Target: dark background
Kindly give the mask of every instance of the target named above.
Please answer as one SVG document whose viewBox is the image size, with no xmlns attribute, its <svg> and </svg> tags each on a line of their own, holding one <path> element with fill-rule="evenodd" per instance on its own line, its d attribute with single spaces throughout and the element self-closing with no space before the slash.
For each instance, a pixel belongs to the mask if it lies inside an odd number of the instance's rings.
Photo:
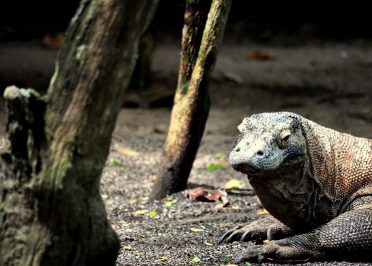
<svg viewBox="0 0 372 266">
<path fill-rule="evenodd" d="M 263 42 L 269 42 L 282 37 L 294 37 L 298 39 L 318 38 L 331 40 L 372 39 L 372 17 L 367 3 L 355 1 L 264 1 L 234 0 L 227 29 L 226 35 L 239 41 L 246 39 Z M 57 0 L 52 1 L 40 0 L 14 0 L 12 1 L 3 1 L 0 5 L 0 41 L 28 40 L 40 38 L 47 33 L 61 32 L 65 30 L 80 1 L 72 0 Z M 157 33 L 171 35 L 177 37 L 181 33 L 180 29 L 182 25 L 184 0 L 161 0 L 152 28 Z"/>
</svg>

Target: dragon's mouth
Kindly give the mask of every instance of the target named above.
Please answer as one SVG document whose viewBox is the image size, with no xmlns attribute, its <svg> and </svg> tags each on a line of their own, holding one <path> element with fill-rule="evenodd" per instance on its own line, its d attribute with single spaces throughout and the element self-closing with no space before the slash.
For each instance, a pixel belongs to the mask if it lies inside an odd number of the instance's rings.
<svg viewBox="0 0 372 266">
<path fill-rule="evenodd" d="M 256 173 L 260 171 L 260 169 L 248 164 L 244 163 L 241 164 L 233 165 L 233 169 L 239 172 L 246 174 L 251 174 Z"/>
<path fill-rule="evenodd" d="M 288 171 L 288 169 L 299 167 L 299 165 L 303 164 L 304 160 L 305 159 L 301 156 L 293 156 L 289 158 L 288 158 L 283 162 L 276 168 L 275 169 L 267 167 L 254 165 L 252 164 L 247 163 L 243 163 L 235 165 L 232 165 L 233 169 L 239 172 L 246 174 L 250 176 L 258 176 L 262 174 L 266 174 L 271 172 L 275 172 Z"/>
</svg>

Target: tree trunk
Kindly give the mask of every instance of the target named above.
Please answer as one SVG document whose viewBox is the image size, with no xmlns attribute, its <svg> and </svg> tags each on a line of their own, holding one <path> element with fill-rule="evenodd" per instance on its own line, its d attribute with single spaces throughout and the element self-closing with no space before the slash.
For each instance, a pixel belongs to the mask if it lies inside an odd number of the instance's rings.
<svg viewBox="0 0 372 266">
<path fill-rule="evenodd" d="M 69 27 L 57 61 L 54 75 L 51 81 L 46 100 L 32 91 L 9 86 L 4 93 L 9 110 L 8 132 L 10 145 L 7 150 L 1 150 L 0 195 L 0 265 L 114 265 L 119 247 L 118 238 L 107 221 L 105 208 L 99 192 L 100 177 L 108 154 L 113 130 L 126 88 L 131 76 L 137 52 L 139 38 L 146 28 L 157 5 L 157 1 L 133 0 L 82 0 L 79 8 Z"/>
<path fill-rule="evenodd" d="M 209 111 L 209 96 L 207 91 L 209 79 L 215 63 L 218 49 L 221 44 L 226 23 L 232 0 L 198 0 L 188 0 L 186 6 L 184 27 L 183 31 L 182 46 L 178 84 L 171 116 L 171 120 L 165 148 L 166 157 L 162 165 L 150 196 L 150 200 L 156 199 L 160 199 L 172 193 L 180 191 L 186 188 L 188 178 L 203 134 Z"/>
</svg>

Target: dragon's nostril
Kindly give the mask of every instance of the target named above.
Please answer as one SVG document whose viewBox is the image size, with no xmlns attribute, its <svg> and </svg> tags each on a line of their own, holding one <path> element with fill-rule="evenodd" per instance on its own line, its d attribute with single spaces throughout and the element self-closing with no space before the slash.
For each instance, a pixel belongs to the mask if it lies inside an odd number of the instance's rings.
<svg viewBox="0 0 372 266">
<path fill-rule="evenodd" d="M 238 148 L 234 151 L 239 152 L 240 150 L 240 148 Z"/>
<path fill-rule="evenodd" d="M 256 154 L 259 156 L 263 156 L 264 154 L 265 153 L 261 150 L 259 150 L 259 152 L 258 150 Z"/>
</svg>

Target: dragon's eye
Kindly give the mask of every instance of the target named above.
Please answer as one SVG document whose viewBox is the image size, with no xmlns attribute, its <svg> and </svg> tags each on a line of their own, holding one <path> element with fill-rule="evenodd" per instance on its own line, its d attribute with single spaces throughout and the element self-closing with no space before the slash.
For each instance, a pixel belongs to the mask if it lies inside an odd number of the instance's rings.
<svg viewBox="0 0 372 266">
<path fill-rule="evenodd" d="M 282 131 L 281 131 L 278 137 L 278 140 L 280 148 L 285 148 L 287 147 L 289 143 L 289 139 L 291 135 L 291 133 L 290 129 L 286 129 Z"/>
</svg>

